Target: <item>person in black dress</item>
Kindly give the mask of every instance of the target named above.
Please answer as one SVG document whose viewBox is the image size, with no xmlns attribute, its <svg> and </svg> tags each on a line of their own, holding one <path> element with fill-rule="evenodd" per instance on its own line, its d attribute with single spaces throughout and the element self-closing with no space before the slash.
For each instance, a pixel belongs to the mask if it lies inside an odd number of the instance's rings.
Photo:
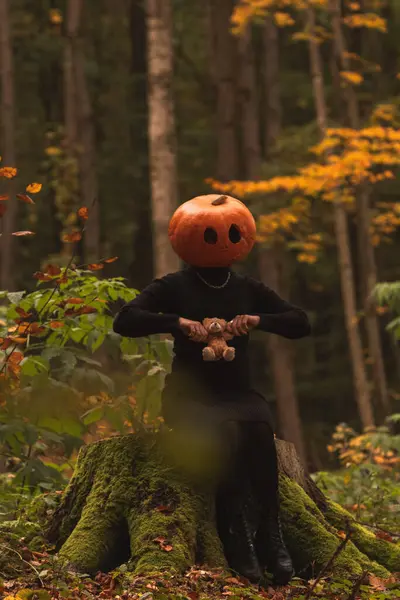
<svg viewBox="0 0 400 600">
<path fill-rule="evenodd" d="M 220 483 L 216 498 L 217 518 L 220 534 L 230 566 L 251 581 L 258 582 L 262 579 L 264 568 L 273 573 L 276 583 L 285 585 L 293 574 L 292 562 L 283 540 L 280 526 L 277 459 L 270 413 L 266 400 L 251 387 L 248 353 L 249 332 L 256 329 L 294 339 L 310 334 L 310 324 L 305 312 L 283 300 L 271 289 L 250 277 L 236 273 L 228 266 L 187 266 L 180 271 L 156 279 L 135 298 L 121 309 L 114 321 L 114 331 L 122 336 L 139 337 L 155 334 L 171 334 L 174 338 L 174 355 L 171 373 L 167 375 L 162 397 L 162 415 L 166 424 L 173 429 L 185 425 L 213 427 L 230 448 L 230 465 Z M 208 335 L 201 322 L 207 317 L 218 317 L 227 321 L 229 331 L 235 336 L 229 344 L 235 347 L 235 359 L 231 362 L 224 361 L 208 362 L 203 360 L 202 352 Z M 246 487 L 243 482 L 248 479 L 261 510 L 260 523 L 254 540 L 244 509 Z M 215 194 L 201 198 L 216 199 Z"/>
</svg>

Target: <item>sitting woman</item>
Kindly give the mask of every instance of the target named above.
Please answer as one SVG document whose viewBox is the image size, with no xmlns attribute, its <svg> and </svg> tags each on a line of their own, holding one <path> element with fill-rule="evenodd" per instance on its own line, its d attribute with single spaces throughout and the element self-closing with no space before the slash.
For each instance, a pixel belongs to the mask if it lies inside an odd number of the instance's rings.
<svg viewBox="0 0 400 600">
<path fill-rule="evenodd" d="M 125 305 L 115 318 L 114 331 L 124 336 L 136 337 L 167 333 L 174 337 L 174 356 L 171 374 L 167 376 L 162 401 L 162 414 L 167 425 L 174 429 L 189 423 L 196 427 L 213 427 L 228 445 L 230 452 L 230 466 L 220 482 L 216 500 L 219 530 L 230 567 L 253 582 L 260 582 L 264 568 L 273 573 L 276 584 L 286 584 L 293 575 L 292 562 L 284 543 L 280 527 L 277 458 L 269 410 L 265 399 L 251 387 L 248 353 L 249 331 L 256 329 L 294 339 L 310 334 L 310 325 L 305 312 L 283 300 L 272 290 L 252 278 L 233 272 L 230 268 L 232 263 L 246 256 L 254 244 L 256 229 L 253 217 L 242 202 L 227 196 L 207 195 L 192 199 L 180 206 L 171 219 L 169 232 L 172 245 L 176 253 L 190 266 L 155 280 L 132 301 Z M 208 335 L 202 323 L 207 316 L 228 320 L 228 331 L 235 337 L 228 343 L 235 348 L 235 360 L 204 361 L 202 352 Z M 245 495 L 243 482 L 247 479 L 261 508 L 260 524 L 254 539 L 244 512 Z"/>
</svg>

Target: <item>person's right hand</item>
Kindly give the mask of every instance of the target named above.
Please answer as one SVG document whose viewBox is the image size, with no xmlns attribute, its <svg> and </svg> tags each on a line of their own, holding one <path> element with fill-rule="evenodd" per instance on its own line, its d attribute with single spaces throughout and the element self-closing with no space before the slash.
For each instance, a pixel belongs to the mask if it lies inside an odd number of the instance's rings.
<svg viewBox="0 0 400 600">
<path fill-rule="evenodd" d="M 188 336 L 192 341 L 199 342 L 206 342 L 208 337 L 208 333 L 204 326 L 200 322 L 187 319 L 183 318 L 179 318 L 179 325 L 184 334 Z"/>
</svg>

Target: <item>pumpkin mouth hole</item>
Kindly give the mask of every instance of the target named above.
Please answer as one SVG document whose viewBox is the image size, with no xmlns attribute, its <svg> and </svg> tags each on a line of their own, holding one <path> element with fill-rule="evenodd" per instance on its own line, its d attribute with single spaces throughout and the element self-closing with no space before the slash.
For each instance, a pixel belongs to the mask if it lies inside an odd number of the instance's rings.
<svg viewBox="0 0 400 600">
<path fill-rule="evenodd" d="M 240 228 L 236 225 L 234 224 L 230 226 L 229 233 L 229 239 L 233 244 L 239 243 L 242 238 L 241 237 Z"/>
<path fill-rule="evenodd" d="M 218 235 L 215 229 L 209 227 L 205 229 L 204 234 L 204 241 L 208 244 L 216 244 L 218 240 Z"/>
</svg>

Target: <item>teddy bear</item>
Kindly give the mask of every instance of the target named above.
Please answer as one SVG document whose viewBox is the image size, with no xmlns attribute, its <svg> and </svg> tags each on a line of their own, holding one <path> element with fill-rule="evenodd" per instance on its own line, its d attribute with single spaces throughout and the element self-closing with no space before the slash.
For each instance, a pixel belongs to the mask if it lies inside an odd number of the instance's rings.
<svg viewBox="0 0 400 600">
<path fill-rule="evenodd" d="M 203 321 L 203 325 L 208 333 L 207 346 L 203 349 L 202 353 L 204 361 L 216 361 L 222 358 L 227 361 L 232 361 L 235 357 L 235 347 L 228 346 L 227 342 L 235 337 L 226 331 L 227 321 L 217 318 L 205 318 Z"/>
</svg>

